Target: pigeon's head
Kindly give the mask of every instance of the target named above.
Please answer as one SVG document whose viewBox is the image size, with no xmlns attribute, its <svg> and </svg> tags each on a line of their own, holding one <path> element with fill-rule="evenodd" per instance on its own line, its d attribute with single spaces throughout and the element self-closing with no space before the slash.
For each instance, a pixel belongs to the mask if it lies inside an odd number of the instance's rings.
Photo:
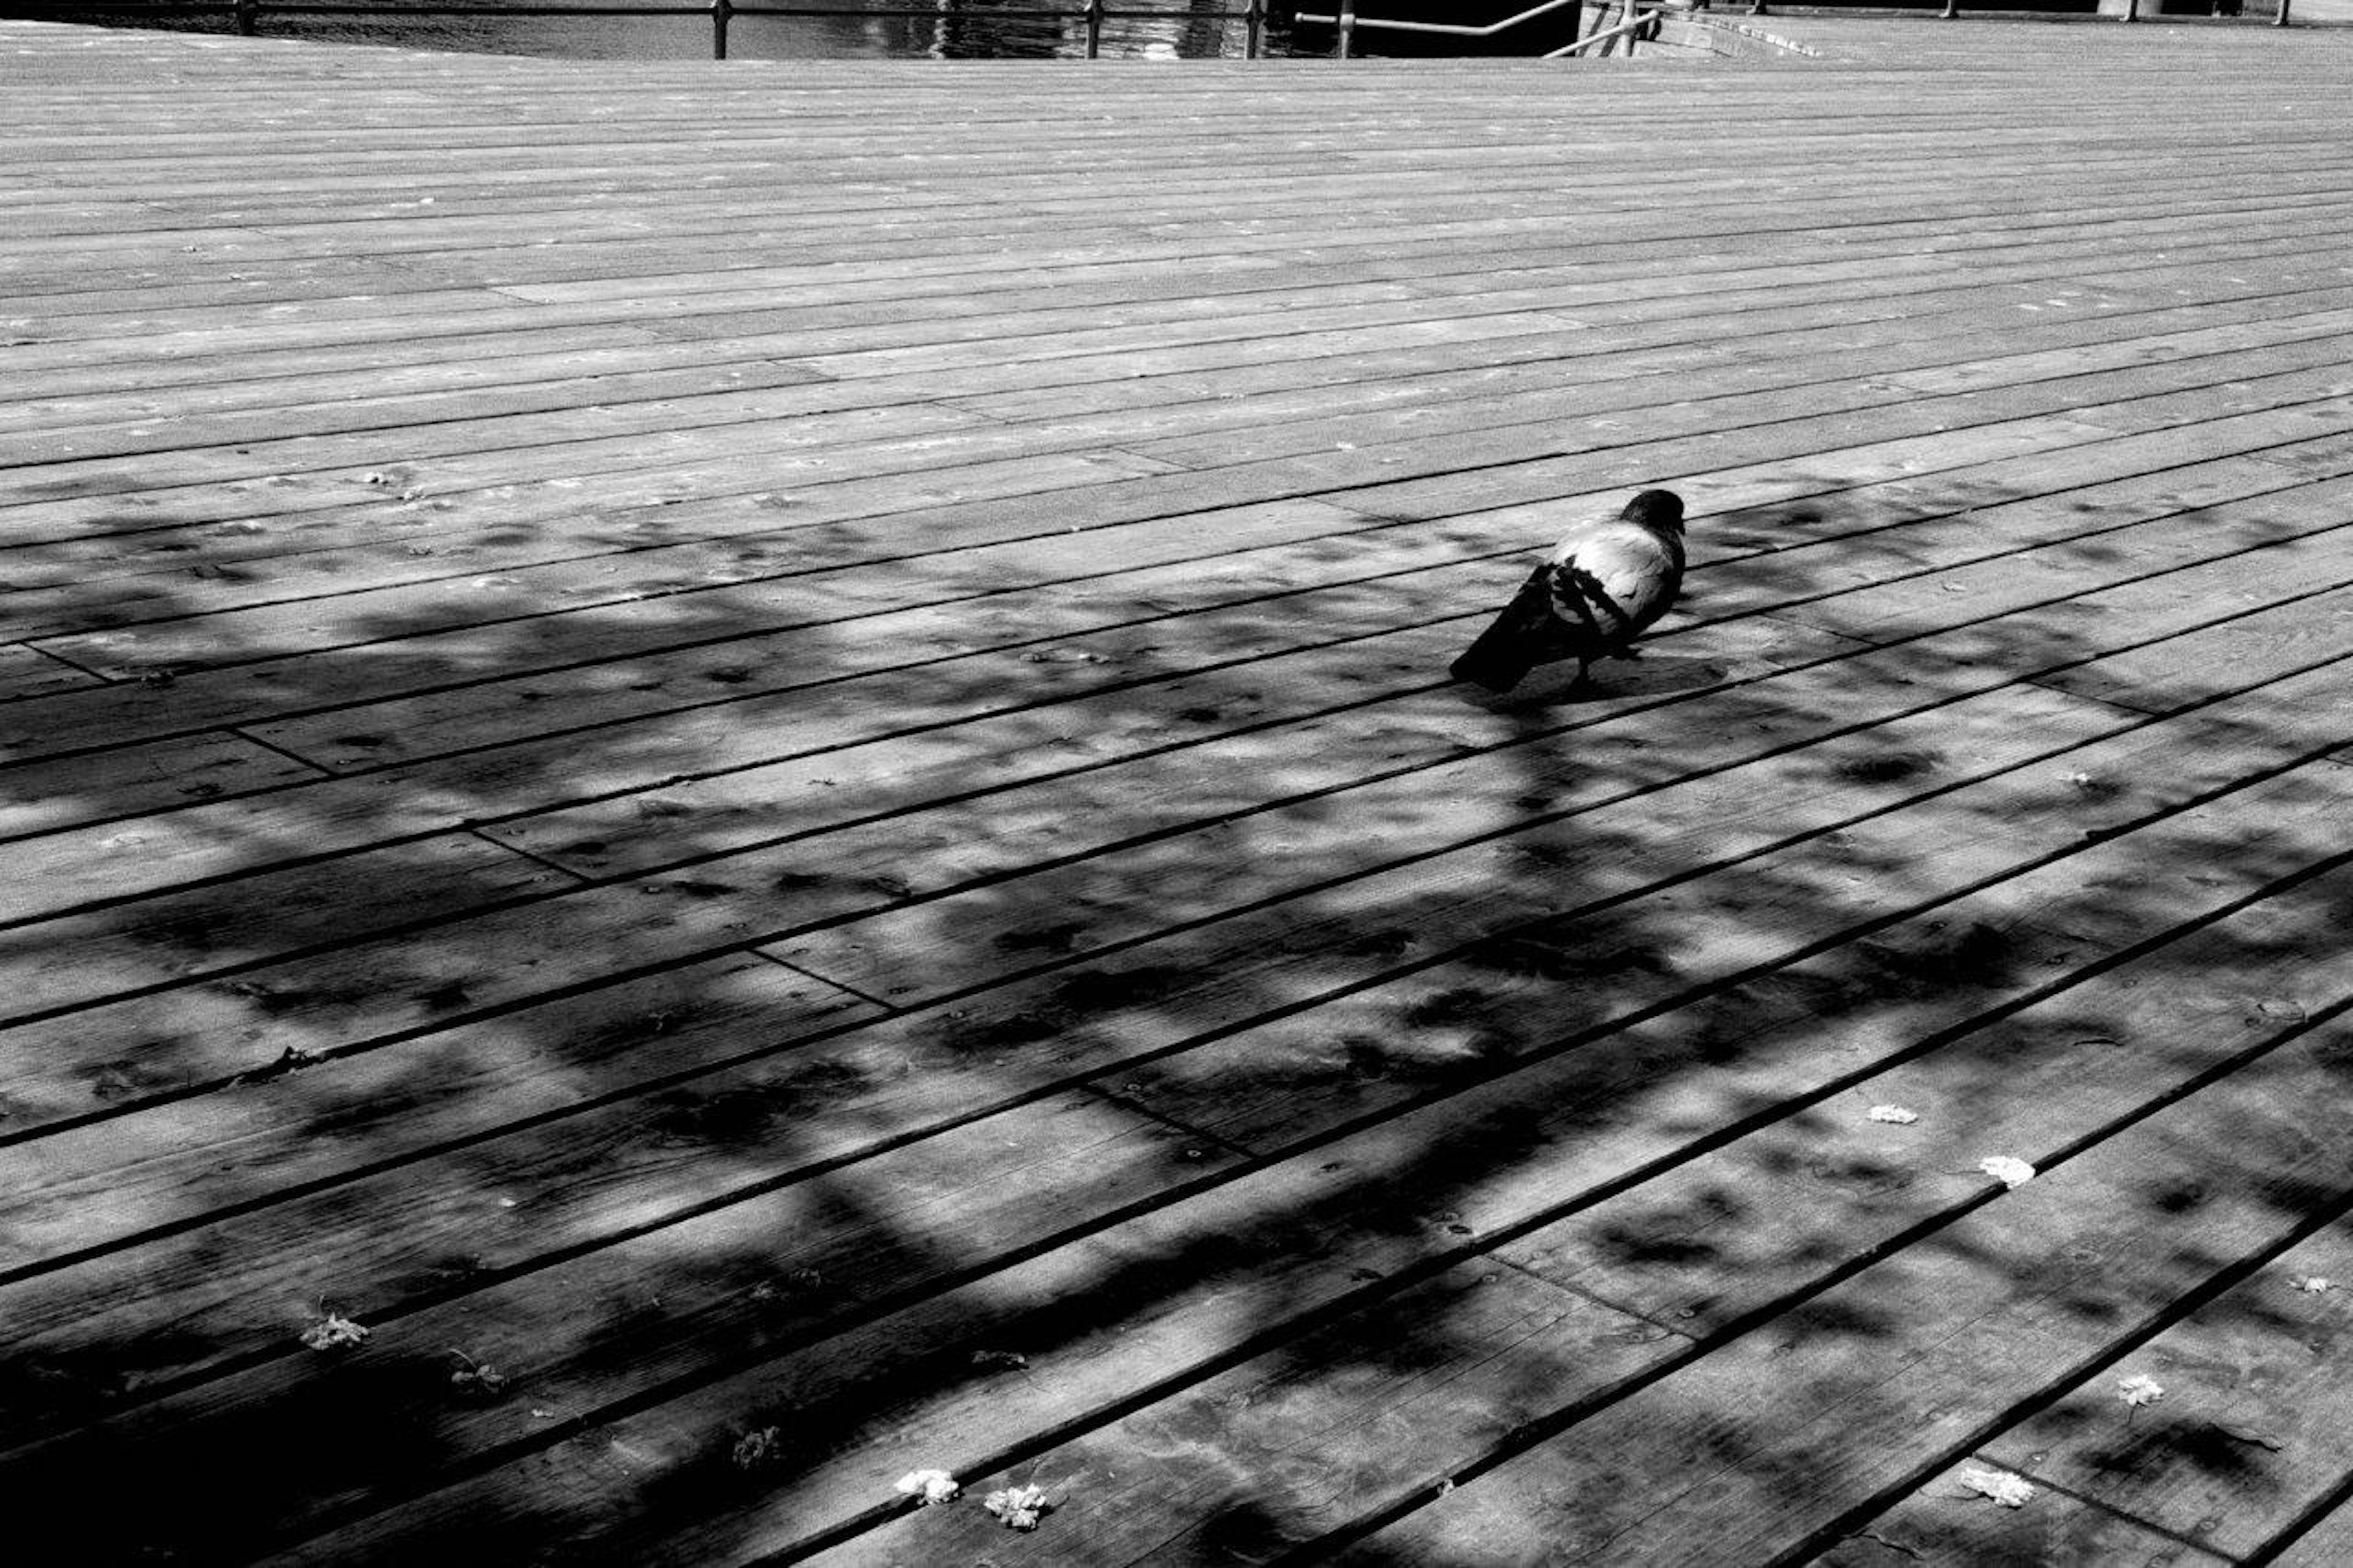
<svg viewBox="0 0 2353 1568">
<path fill-rule="evenodd" d="M 1680 535 L 1684 528 L 1683 505 L 1679 496 L 1669 490 L 1653 489 L 1642 491 L 1627 503 L 1620 514 L 1622 520 L 1665 531 Z"/>
</svg>

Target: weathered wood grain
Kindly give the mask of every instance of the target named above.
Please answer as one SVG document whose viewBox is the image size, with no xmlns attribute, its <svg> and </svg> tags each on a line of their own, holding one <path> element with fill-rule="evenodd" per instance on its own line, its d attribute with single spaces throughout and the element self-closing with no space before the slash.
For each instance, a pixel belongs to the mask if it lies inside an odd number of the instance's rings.
<svg viewBox="0 0 2353 1568">
<path fill-rule="evenodd" d="M 1794 20 L 1811 62 L 557 63 L 0 23 L 0 1483 L 28 1559 L 337 1562 L 1218 1562 L 1596 1557 L 1629 1568 L 1759 1560 L 2330 1558 L 2333 1293 L 2265 1294 L 2341 1237 L 2348 658 L 2353 658 L 2353 302 L 2346 36 L 2320 30 Z M 1444 661 L 1571 511 L 1662 483 L 1691 502 L 1694 569 L 1642 658 L 1490 701 L 1443 682 Z M 1008 1535 L 976 1504 L 909 1513 L 889 1482 L 923 1463 L 1055 1491 L 1038 1536 Z M 1947 1497 L 1955 1466 L 1986 1461 L 2046 1484 L 2020 1513 Z M 1990 1139 L 2049 1172 L 1999 1196 L 1972 1168 Z M 2141 1367 L 2169 1389 L 2115 1435 L 2114 1379 Z M 300 1342 L 328 1310 L 375 1331 L 341 1357 Z"/>
</svg>

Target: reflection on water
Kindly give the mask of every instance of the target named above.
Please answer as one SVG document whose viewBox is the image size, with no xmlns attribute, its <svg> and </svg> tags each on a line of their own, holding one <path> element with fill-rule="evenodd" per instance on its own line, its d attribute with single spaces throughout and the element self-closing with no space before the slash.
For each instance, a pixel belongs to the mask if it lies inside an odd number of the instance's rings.
<svg viewBox="0 0 2353 1568">
<path fill-rule="evenodd" d="M 925 0 L 766 0 L 840 9 L 845 15 L 788 17 L 735 14 L 728 28 L 731 58 L 1074 58 L 1085 56 L 1084 21 L 1039 16 L 1038 10 L 1077 9 L 1083 0 L 934 0 L 934 13 L 917 16 L 860 15 L 860 11 L 921 9 Z M 659 16 L 264 16 L 259 31 L 269 36 L 460 51 L 523 54 L 577 58 L 709 58 L 712 31 L 706 11 L 682 9 L 693 0 L 679 0 L 682 14 Z M 1147 20 L 1105 20 L 1101 48 L 1105 57 L 1178 58 L 1241 58 L 1247 50 L 1245 24 L 1217 13 L 1241 10 L 1246 0 L 1113 0 L 1115 8 L 1164 12 Z M 227 32 L 232 20 L 224 7 L 196 8 L 162 22 L 142 16 L 138 24 Z M 1287 53 L 1283 28 L 1268 26 L 1267 52 Z M 103 6 L 92 6 L 86 18 L 107 21 Z"/>
</svg>

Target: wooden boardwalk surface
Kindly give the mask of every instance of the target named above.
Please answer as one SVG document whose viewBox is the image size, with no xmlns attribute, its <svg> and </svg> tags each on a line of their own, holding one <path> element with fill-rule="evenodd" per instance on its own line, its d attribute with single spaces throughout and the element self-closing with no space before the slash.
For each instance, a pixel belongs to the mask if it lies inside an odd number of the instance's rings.
<svg viewBox="0 0 2353 1568">
<path fill-rule="evenodd" d="M 2274 29 L 1771 22 L 1825 55 L 1787 64 L 566 64 L 0 24 L 0 1481 L 10 1563 L 1649 1565 L 2352 1563 L 2353 1004 L 2353 35 Z M 1691 592 L 1641 658 L 1489 700 L 1443 672 L 1567 517 L 1664 483 L 1693 510 Z M 1031 1534 L 1002 1529 L 980 1500 L 1032 1482 L 1056 1505 Z M 965 1498 L 917 1510 L 892 1482 L 936 1466 Z M 2032 1483 L 2016 1509 L 1968 1490 L 1971 1469 Z M 2040 1170 L 2013 1191 L 1979 1171 L 1996 1154 Z"/>
</svg>

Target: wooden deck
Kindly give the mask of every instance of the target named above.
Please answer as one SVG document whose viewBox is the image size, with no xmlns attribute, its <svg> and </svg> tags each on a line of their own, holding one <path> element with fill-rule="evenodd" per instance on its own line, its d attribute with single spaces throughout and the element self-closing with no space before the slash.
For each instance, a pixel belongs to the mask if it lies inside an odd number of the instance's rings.
<svg viewBox="0 0 2353 1568">
<path fill-rule="evenodd" d="M 6 1020 L 0 1048 L 0 1489 L 9 1563 L 1201 1564 L 2353 1563 L 2353 34 L 2257 27 L 1810 23 L 1772 18 L 1826 58 L 1778 64 L 565 64 L 0 24 L 0 481 Z M 1567 515 L 1663 483 L 1693 508 L 1691 593 L 1642 658 L 1490 700 L 1442 675 Z M 1035 1481 L 1056 1505 L 1032 1534 L 1000 1528 L 982 1498 Z M 918 1510 L 892 1482 L 937 1466 L 965 1498 Z M 2014 1510 L 1966 1489 L 1971 1468 L 2032 1482 Z M 2013 1192 L 1978 1170 L 1994 1154 L 2039 1168 Z"/>
</svg>

